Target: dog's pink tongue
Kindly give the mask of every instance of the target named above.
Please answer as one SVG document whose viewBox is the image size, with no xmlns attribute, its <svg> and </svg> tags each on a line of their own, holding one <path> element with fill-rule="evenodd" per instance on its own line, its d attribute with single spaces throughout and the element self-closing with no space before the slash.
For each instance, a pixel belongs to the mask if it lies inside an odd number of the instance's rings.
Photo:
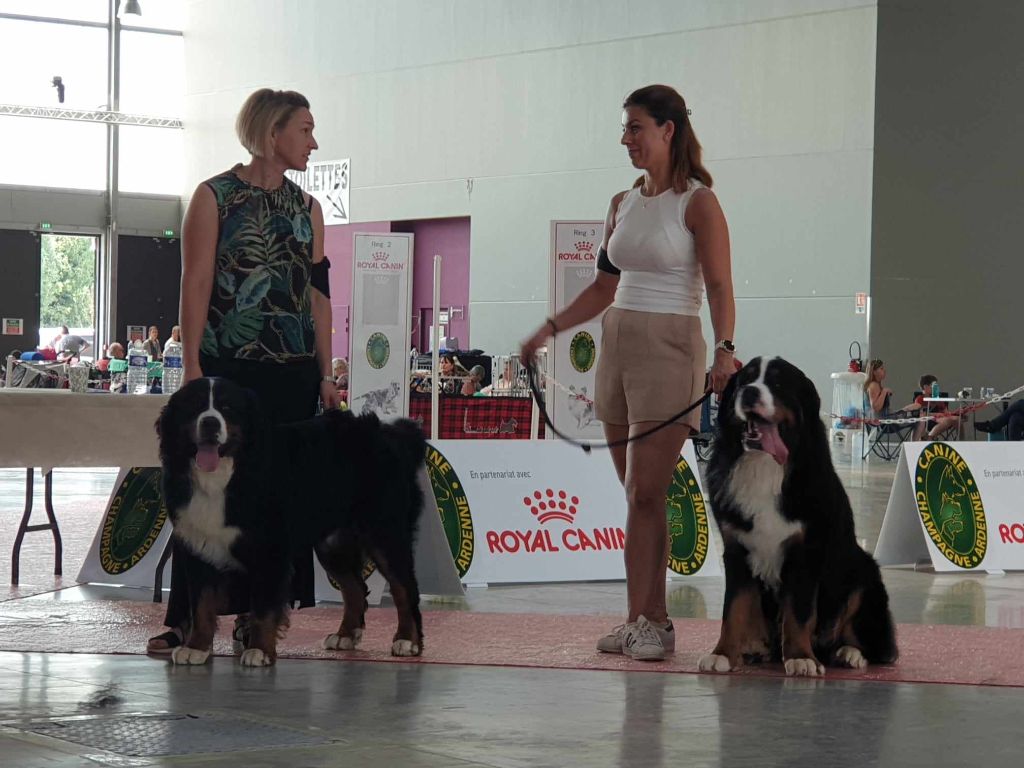
<svg viewBox="0 0 1024 768">
<path fill-rule="evenodd" d="M 788 457 L 788 449 L 783 441 L 775 424 L 763 424 L 760 429 L 761 433 L 761 439 L 760 441 L 762 450 L 770 454 L 780 465 L 784 465 Z"/>
<path fill-rule="evenodd" d="M 218 451 L 219 446 L 215 444 L 211 445 L 205 444 L 199 446 L 196 454 L 195 461 L 199 469 L 205 472 L 215 472 L 219 464 L 220 457 Z"/>
</svg>

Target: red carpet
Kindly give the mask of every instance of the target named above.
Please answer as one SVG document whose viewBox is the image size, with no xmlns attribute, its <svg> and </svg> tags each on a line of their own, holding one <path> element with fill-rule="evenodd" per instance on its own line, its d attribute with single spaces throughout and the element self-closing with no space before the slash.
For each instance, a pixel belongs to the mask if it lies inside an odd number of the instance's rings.
<svg viewBox="0 0 1024 768">
<path fill-rule="evenodd" d="M 433 663 L 573 669 L 696 673 L 698 658 L 716 642 L 720 623 L 709 620 L 676 620 L 677 653 L 661 663 L 642 663 L 593 650 L 596 639 L 619 620 L 613 617 L 587 615 L 474 613 L 457 611 L 432 611 L 424 614 L 425 655 L 419 659 L 393 659 L 388 653 L 396 619 L 392 609 L 370 609 L 362 649 L 352 653 L 322 651 L 320 641 L 337 627 L 341 607 L 320 607 L 292 613 L 292 628 L 278 650 L 283 658 L 324 659 L 355 661 Z M 163 607 L 152 603 L 124 601 L 68 602 L 45 600 L 14 600 L 0 604 L 0 650 L 60 653 L 143 654 L 147 637 L 156 633 L 162 623 Z M 871 667 L 865 672 L 829 669 L 826 678 L 898 682 L 921 682 L 1024 687 L 1024 666 L 1018 662 L 1024 645 L 1024 630 L 964 626 L 900 625 L 901 661 L 889 667 Z M 214 648 L 217 655 L 231 655 L 230 620 L 224 619 Z M 779 665 L 746 668 L 733 674 L 783 676 Z"/>
</svg>

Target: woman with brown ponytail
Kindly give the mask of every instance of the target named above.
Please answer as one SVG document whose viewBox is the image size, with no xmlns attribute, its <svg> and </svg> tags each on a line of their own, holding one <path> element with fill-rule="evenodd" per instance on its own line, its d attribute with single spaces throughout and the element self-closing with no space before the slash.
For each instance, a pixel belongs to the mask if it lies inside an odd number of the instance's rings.
<svg viewBox="0 0 1024 768">
<path fill-rule="evenodd" d="M 623 103 L 622 142 L 634 167 L 643 171 L 633 188 L 612 197 L 594 280 L 572 303 L 550 319 L 522 344 L 522 359 L 530 359 L 552 334 L 567 330 L 604 312 L 594 406 L 610 442 L 647 431 L 695 402 L 703 393 L 707 360 L 699 313 L 705 288 L 716 342 L 710 380 L 713 391 L 720 394 L 734 370 L 734 307 L 728 226 L 715 194 L 682 96 L 670 86 L 651 85 L 632 92 Z M 698 408 L 677 423 L 640 440 L 612 449 L 614 465 L 627 497 L 625 561 L 628 603 L 628 620 L 597 641 L 598 651 L 625 654 L 637 660 L 659 660 L 675 648 L 675 635 L 666 608 L 666 574 L 669 541 L 664 498 L 685 440 L 700 427 Z M 649 376 L 653 368 L 662 375 Z"/>
</svg>

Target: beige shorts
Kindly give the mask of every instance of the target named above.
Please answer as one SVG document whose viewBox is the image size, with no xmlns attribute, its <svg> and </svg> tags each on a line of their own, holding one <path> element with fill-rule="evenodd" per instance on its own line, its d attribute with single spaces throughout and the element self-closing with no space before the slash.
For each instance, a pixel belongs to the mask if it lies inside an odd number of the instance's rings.
<svg viewBox="0 0 1024 768">
<path fill-rule="evenodd" d="M 663 421 L 673 416 L 701 397 L 705 387 L 706 349 L 699 316 L 634 311 L 612 307 L 607 310 L 602 321 L 602 338 L 596 373 L 595 410 L 597 418 L 607 424 L 624 426 L 641 422 Z M 678 421 L 699 432 L 701 411 L 699 406 Z"/>
</svg>

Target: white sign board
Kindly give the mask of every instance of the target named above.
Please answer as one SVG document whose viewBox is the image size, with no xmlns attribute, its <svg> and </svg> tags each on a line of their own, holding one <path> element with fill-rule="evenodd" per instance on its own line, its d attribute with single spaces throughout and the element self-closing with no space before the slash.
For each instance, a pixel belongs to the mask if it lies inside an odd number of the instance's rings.
<svg viewBox="0 0 1024 768">
<path fill-rule="evenodd" d="M 356 234 L 354 239 L 349 368 L 349 404 L 356 413 L 375 413 L 384 419 L 408 415 L 409 367 L 410 335 L 411 331 L 413 234 L 386 233 Z"/>
<path fill-rule="evenodd" d="M 286 175 L 320 203 L 324 217 L 325 225 L 348 224 L 351 219 L 349 200 L 349 192 L 351 184 L 350 167 L 350 158 L 341 160 L 309 162 L 305 171 L 286 171 Z"/>
<path fill-rule="evenodd" d="M 874 555 L 880 565 L 905 565 L 930 560 L 936 571 L 987 571 L 1024 570 L 1024 513 L 1020 501 L 1024 494 L 1024 444 L 1016 442 L 909 443 L 903 445 L 887 508 Z"/>
<path fill-rule="evenodd" d="M 572 438 L 599 439 L 603 438 L 603 427 L 596 417 L 593 406 L 597 361 L 600 346 L 602 314 L 588 322 L 558 334 L 548 347 L 553 377 L 568 390 L 556 388 L 550 395 L 552 421 L 559 430 Z M 549 311 L 552 316 L 572 302 L 594 279 L 598 251 L 603 239 L 604 222 L 599 221 L 551 221 L 551 265 L 549 299 Z"/>
<path fill-rule="evenodd" d="M 3 335 L 23 335 L 24 331 L 24 323 L 23 318 L 6 318 L 2 318 L 2 331 Z"/>
<path fill-rule="evenodd" d="M 427 465 L 443 527 L 462 582 L 474 584 L 604 580 L 625 578 L 624 561 L 626 499 L 608 452 L 601 449 L 585 455 L 579 448 L 560 441 L 498 441 L 446 440 L 433 442 L 428 449 Z M 666 497 L 666 512 L 671 540 L 668 576 L 720 576 L 721 570 L 712 520 L 702 491 L 692 445 L 687 443 Z"/>
</svg>

